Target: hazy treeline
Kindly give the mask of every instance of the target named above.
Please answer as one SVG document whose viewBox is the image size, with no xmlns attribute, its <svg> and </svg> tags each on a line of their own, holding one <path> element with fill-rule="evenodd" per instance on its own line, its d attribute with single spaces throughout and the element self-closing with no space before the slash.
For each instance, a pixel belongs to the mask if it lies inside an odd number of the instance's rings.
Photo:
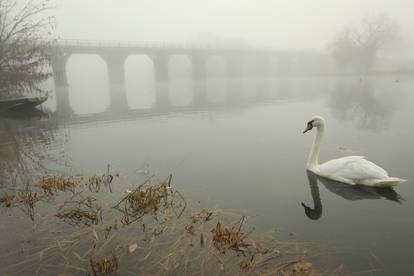
<svg viewBox="0 0 414 276">
<path fill-rule="evenodd" d="M 46 56 L 46 52 L 47 48 L 43 40 L 44 35 L 51 34 L 53 26 L 53 18 L 44 15 L 45 12 L 50 9 L 49 1 L 33 1 L 31 0 L 23 2 L 15 0 L 0 0 L 0 97 L 16 94 L 24 94 L 30 92 L 40 92 L 41 90 L 37 85 L 51 75 L 48 66 L 48 60 Z"/>
<path fill-rule="evenodd" d="M 352 71 L 360 73 L 366 73 L 371 71 L 376 61 L 381 50 L 394 39 L 396 38 L 398 29 L 396 21 L 382 14 L 381 16 L 367 17 L 362 20 L 360 28 L 346 26 L 338 33 L 331 45 L 332 54 L 338 69 L 342 72 L 347 72 Z"/>
</svg>

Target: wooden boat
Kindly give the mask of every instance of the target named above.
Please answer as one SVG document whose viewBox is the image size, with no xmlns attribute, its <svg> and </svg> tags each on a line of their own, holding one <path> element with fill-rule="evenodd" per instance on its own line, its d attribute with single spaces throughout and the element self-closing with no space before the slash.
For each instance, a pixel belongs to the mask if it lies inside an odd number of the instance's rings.
<svg viewBox="0 0 414 276">
<path fill-rule="evenodd" d="M 32 108 L 16 109 L 10 109 L 0 110 L 0 118 L 2 118 L 14 120 L 28 120 L 39 119 L 44 118 L 48 116 L 48 114 L 39 109 L 38 109 L 34 107 L 30 107 Z"/>
<path fill-rule="evenodd" d="M 28 97 L 12 99 L 0 100 L 0 110 L 21 109 L 28 108 L 32 108 L 37 106 L 45 102 L 48 98 L 47 96 L 41 96 L 37 97 Z"/>
</svg>

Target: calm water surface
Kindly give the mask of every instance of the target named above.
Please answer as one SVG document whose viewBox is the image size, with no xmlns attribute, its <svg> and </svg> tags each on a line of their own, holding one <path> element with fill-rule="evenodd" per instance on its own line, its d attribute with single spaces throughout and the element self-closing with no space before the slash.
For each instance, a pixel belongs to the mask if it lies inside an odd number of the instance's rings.
<svg viewBox="0 0 414 276">
<path fill-rule="evenodd" d="M 30 134 L 30 139 L 21 139 L 18 149 L 3 145 L 3 159 L 12 164 L 26 163 L 30 156 L 13 161 L 13 151 L 23 151 L 26 147 L 42 156 L 50 167 L 70 166 L 76 169 L 100 170 L 109 164 L 121 173 L 133 175 L 146 170 L 162 177 L 174 173 L 174 184 L 185 196 L 203 205 L 238 210 L 252 216 L 255 223 L 262 229 L 275 228 L 300 240 L 318 243 L 335 253 L 350 272 L 369 270 L 372 265 L 382 270 L 374 274 L 387 275 L 410 275 L 412 268 L 412 250 L 414 246 L 414 170 L 413 133 L 414 79 L 407 76 L 388 76 L 364 78 L 354 77 L 332 78 L 292 78 L 269 81 L 266 97 L 259 97 L 253 81 L 242 84 L 243 94 L 237 104 L 228 103 L 212 108 L 193 109 L 189 111 L 160 113 L 150 111 L 144 116 L 130 116 L 126 119 L 109 119 L 84 123 L 74 120 L 68 123 L 44 119 L 35 123 L 5 119 L 2 123 L 16 135 Z M 395 189 L 396 194 L 366 189 L 356 189 L 307 177 L 305 165 L 314 133 L 301 134 L 308 120 L 317 113 L 327 120 L 326 134 L 321 150 L 321 161 L 347 155 L 363 155 L 383 167 L 393 176 L 410 179 Z M 220 102 L 225 98 L 216 92 L 225 90 L 219 80 L 208 83 L 208 95 L 217 96 L 216 101 Z M 180 86 L 184 90 L 183 95 L 188 96 L 187 86 L 176 82 L 173 90 L 176 97 L 180 96 Z M 302 203 L 314 209 L 307 217 Z M 173 103 L 187 103 L 192 101 L 174 98 Z M 71 98 L 72 102 L 83 102 L 80 98 Z"/>
</svg>

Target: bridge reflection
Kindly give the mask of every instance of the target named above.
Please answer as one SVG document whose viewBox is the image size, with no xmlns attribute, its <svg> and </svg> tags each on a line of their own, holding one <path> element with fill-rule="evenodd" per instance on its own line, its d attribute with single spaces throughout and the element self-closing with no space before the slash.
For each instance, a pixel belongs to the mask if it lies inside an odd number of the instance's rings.
<svg viewBox="0 0 414 276">
<path fill-rule="evenodd" d="M 112 116 L 139 116 L 145 114 L 177 112 L 192 110 L 202 110 L 215 109 L 225 107 L 240 106 L 270 100 L 278 96 L 279 87 L 274 84 L 271 79 L 261 78 L 255 78 L 249 79 L 248 87 L 243 87 L 244 83 L 239 79 L 230 78 L 228 79 L 220 79 L 219 88 L 225 88 L 220 93 L 224 95 L 219 97 L 222 99 L 218 102 L 211 93 L 218 87 L 210 86 L 217 83 L 203 79 L 193 79 L 187 80 L 189 84 L 189 91 L 191 99 L 185 106 L 177 106 L 173 104 L 172 94 L 173 84 L 166 80 L 155 82 L 155 101 L 150 107 L 143 109 L 132 109 L 126 98 L 121 95 L 126 93 L 124 86 L 111 87 L 111 95 L 118 95 L 116 103 L 114 96 L 110 100 L 110 106 L 105 111 L 95 115 L 93 114 L 78 116 L 73 110 L 69 100 L 69 86 L 56 86 L 55 91 L 56 95 L 65 95 L 65 104 L 57 103 L 56 110 L 54 115 L 66 119 L 82 117 L 88 117 L 101 116 L 105 114 Z M 98 99 L 86 99 L 89 101 L 100 100 Z M 123 99 L 124 103 L 120 104 L 120 99 Z"/>
<path fill-rule="evenodd" d="M 77 114 L 73 112 L 66 112 L 68 109 L 61 109 L 57 108 L 52 117 L 58 118 L 60 122 L 75 123 L 84 123 L 98 121 L 126 120 L 144 117 L 158 116 L 167 114 L 180 113 L 189 113 L 211 111 L 230 111 L 254 106 L 282 101 L 302 100 L 320 96 L 320 95 L 333 80 L 325 77 L 312 79 L 306 78 L 287 78 L 254 78 L 246 80 L 234 79 L 222 79 L 218 85 L 213 81 L 199 80 L 193 79 L 188 81 L 192 84 L 189 92 L 192 94 L 192 100 L 185 105 L 181 106 L 174 105 L 170 95 L 173 84 L 168 82 L 158 82 L 155 87 L 157 96 L 154 103 L 147 108 L 133 109 L 128 104 L 122 109 L 109 107 L 102 112 L 91 114 Z M 59 86 L 56 92 L 58 94 L 68 94 L 68 86 Z M 220 95 L 220 99 L 216 99 L 218 91 Z"/>
<path fill-rule="evenodd" d="M 256 89 L 248 92 L 250 92 L 252 96 L 248 98 L 244 98 L 240 96 L 240 83 L 229 80 L 227 87 L 227 95 L 224 101 L 220 102 L 210 100 L 206 93 L 207 89 L 205 82 L 193 80 L 193 99 L 190 104 L 183 106 L 176 106 L 172 104 L 169 95 L 170 86 L 166 83 L 158 83 L 156 86 L 158 96 L 154 104 L 150 108 L 136 109 L 131 109 L 128 105 L 122 109 L 114 108 L 109 108 L 102 112 L 91 114 L 76 114 L 73 112 L 67 112 L 67 109 L 58 109 L 51 115 L 62 123 L 77 124 L 107 121 L 116 121 L 131 120 L 139 118 L 158 116 L 177 113 L 192 113 L 209 111 L 232 110 L 250 107 L 259 104 L 264 104 L 277 99 L 277 93 L 271 93 L 272 88 L 271 84 L 268 80 L 257 82 Z M 61 86 L 57 88 L 56 93 L 68 93 L 68 86 Z"/>
</svg>

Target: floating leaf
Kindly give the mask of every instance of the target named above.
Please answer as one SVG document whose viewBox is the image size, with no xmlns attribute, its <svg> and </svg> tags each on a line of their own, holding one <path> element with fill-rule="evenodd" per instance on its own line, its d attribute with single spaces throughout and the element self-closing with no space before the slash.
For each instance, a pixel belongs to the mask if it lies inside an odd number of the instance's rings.
<svg viewBox="0 0 414 276">
<path fill-rule="evenodd" d="M 128 244 L 128 251 L 129 253 L 133 253 L 138 247 L 137 243 L 131 243 L 133 244 Z"/>
</svg>

